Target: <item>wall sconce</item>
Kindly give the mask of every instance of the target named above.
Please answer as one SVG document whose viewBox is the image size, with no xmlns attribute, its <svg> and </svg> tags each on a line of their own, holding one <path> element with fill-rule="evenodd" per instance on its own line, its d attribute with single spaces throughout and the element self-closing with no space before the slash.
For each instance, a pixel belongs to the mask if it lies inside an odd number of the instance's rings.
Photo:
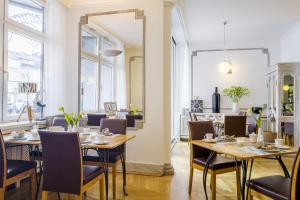
<svg viewBox="0 0 300 200">
<path fill-rule="evenodd" d="M 283 88 L 284 91 L 288 91 L 290 87 L 288 86 L 290 85 L 284 85 Z"/>
</svg>

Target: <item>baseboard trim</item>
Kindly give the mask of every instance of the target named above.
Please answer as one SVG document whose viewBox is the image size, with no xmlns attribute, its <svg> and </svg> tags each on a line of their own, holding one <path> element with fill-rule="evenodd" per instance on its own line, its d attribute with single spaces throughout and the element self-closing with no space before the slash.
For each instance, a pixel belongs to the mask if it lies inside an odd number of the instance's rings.
<svg viewBox="0 0 300 200">
<path fill-rule="evenodd" d="M 146 175 L 155 176 L 159 176 L 170 175 L 174 174 L 174 170 L 172 165 L 171 164 L 157 165 L 153 164 L 135 163 L 126 163 L 126 170 L 128 174 Z M 122 171 L 122 168 L 120 164 L 117 169 L 118 173 Z"/>
</svg>

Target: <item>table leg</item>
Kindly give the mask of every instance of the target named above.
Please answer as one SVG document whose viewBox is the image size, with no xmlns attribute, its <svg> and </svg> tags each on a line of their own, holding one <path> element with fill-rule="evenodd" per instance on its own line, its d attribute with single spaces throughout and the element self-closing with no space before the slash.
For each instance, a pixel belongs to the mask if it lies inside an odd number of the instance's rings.
<svg viewBox="0 0 300 200">
<path fill-rule="evenodd" d="M 242 196 L 242 200 L 245 200 L 245 189 L 246 185 L 247 173 L 248 161 L 244 160 L 242 160 L 242 178 L 241 191 L 242 195 L 240 196 Z"/>
<path fill-rule="evenodd" d="M 128 194 L 126 191 L 126 165 L 124 151 L 122 151 L 120 155 L 121 160 L 122 164 L 123 180 L 123 192 L 126 197 Z"/>
<path fill-rule="evenodd" d="M 276 158 L 281 166 L 282 169 L 284 173 L 286 178 L 290 178 L 290 176 L 289 172 L 286 167 L 284 163 L 281 158 L 281 156 L 276 156 Z"/>
<path fill-rule="evenodd" d="M 203 173 L 203 185 L 205 194 L 206 200 L 208 200 L 206 185 L 207 177 L 209 166 L 216 152 L 212 151 L 211 152 L 206 162 Z"/>
<path fill-rule="evenodd" d="M 249 172 L 249 174 L 248 181 L 252 180 L 251 179 L 251 175 L 253 166 L 253 161 L 255 160 L 251 159 L 250 167 Z M 249 197 L 248 196 L 249 191 L 249 187 L 247 187 L 246 196 L 245 198 Z"/>
<path fill-rule="evenodd" d="M 97 149 L 97 154 L 98 152 L 99 157 L 103 156 L 103 160 L 102 164 L 104 172 L 105 178 L 105 188 L 106 196 L 106 200 L 108 200 L 108 189 L 109 183 L 108 185 L 109 177 L 108 179 L 109 173 L 108 165 L 109 161 L 109 155 L 108 151 L 104 150 Z"/>
</svg>

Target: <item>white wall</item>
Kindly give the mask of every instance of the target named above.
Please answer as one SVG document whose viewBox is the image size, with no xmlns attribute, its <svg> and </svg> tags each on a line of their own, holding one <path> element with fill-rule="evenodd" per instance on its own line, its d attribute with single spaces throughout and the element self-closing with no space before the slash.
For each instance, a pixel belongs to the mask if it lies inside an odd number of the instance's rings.
<svg viewBox="0 0 300 200">
<path fill-rule="evenodd" d="M 281 62 L 299 62 L 300 60 L 300 22 L 296 23 L 291 29 L 287 31 L 281 39 Z"/>
<path fill-rule="evenodd" d="M 250 95 L 241 99 L 240 103 L 240 107 L 246 109 L 252 106 L 261 106 L 267 103 L 267 92 L 266 77 L 268 64 L 267 59 L 267 55 L 262 53 L 262 51 L 231 51 L 226 54 L 232 62 L 233 74 L 224 74 L 219 71 L 219 64 L 224 58 L 224 52 L 211 52 L 199 53 L 193 58 L 194 66 L 194 80 L 193 89 L 194 93 L 193 96 L 199 96 L 199 98 L 204 100 L 204 108 L 211 108 L 211 97 L 216 87 L 220 88 L 218 93 L 222 94 L 223 89 L 233 85 L 247 87 L 250 91 Z M 232 43 L 231 41 L 229 48 L 269 48 L 271 60 L 271 65 L 277 63 L 280 59 L 280 42 L 273 41 L 267 42 L 254 41 L 252 42 L 240 42 Z M 192 46 L 192 50 L 203 49 L 218 49 L 222 48 L 222 44 L 197 44 Z M 221 108 L 226 108 L 230 109 L 232 107 L 232 103 L 230 99 L 221 95 Z M 210 109 L 205 111 L 210 111 Z"/>
<path fill-rule="evenodd" d="M 67 27 L 68 31 L 68 38 L 67 42 L 68 50 L 67 58 L 68 58 L 66 67 L 68 72 L 66 77 L 67 87 L 66 95 L 68 103 L 67 110 L 77 110 L 78 100 L 78 29 L 79 17 L 88 13 L 110 11 L 137 8 L 144 10 L 146 18 L 146 61 L 146 90 L 146 123 L 144 124 L 144 128 L 138 131 L 133 131 L 137 136 L 135 139 L 128 143 L 126 161 L 134 163 L 142 163 L 162 165 L 162 164 L 170 162 L 170 158 L 169 154 L 170 150 L 169 140 L 167 143 L 164 136 L 171 133 L 164 132 L 165 120 L 163 111 L 164 109 L 163 86 L 164 81 L 163 72 L 163 54 L 163 1 L 157 0 L 143 0 L 130 3 L 119 3 L 102 4 L 100 3 L 91 7 L 74 7 L 69 10 Z"/>
</svg>

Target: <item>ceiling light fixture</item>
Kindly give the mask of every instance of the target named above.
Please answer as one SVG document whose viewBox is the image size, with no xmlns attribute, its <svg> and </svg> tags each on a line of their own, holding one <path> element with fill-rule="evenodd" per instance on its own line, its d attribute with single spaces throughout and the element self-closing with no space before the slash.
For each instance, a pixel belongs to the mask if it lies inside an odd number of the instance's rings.
<svg viewBox="0 0 300 200">
<path fill-rule="evenodd" d="M 225 21 L 223 22 L 224 28 L 224 39 L 223 37 L 224 45 L 223 51 L 224 53 L 224 58 L 223 63 L 222 61 L 219 65 L 219 68 L 222 73 L 231 74 L 232 74 L 232 66 L 230 60 L 227 58 L 226 57 L 227 50 L 226 47 L 226 28 L 225 30 L 227 23 L 227 21 Z"/>
</svg>

